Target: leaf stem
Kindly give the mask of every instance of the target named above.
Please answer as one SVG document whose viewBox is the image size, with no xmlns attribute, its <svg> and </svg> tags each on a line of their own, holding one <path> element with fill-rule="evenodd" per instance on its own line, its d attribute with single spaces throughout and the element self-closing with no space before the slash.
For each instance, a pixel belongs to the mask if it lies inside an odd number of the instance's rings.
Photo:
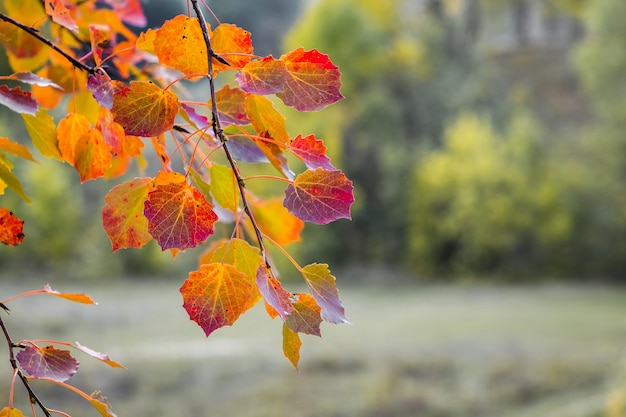
<svg viewBox="0 0 626 417">
<path fill-rule="evenodd" d="M 246 214 L 249 218 L 254 229 L 257 241 L 264 260 L 265 266 L 271 271 L 271 266 L 269 260 L 264 244 L 263 235 L 250 208 L 246 195 L 246 189 L 245 182 L 241 175 L 240 171 L 227 145 L 227 138 L 224 133 L 218 113 L 214 79 L 213 74 L 213 58 L 220 60 L 220 57 L 216 55 L 212 48 L 210 38 L 207 29 L 206 21 L 203 14 L 198 5 L 198 0 L 191 0 L 192 5 L 202 31 L 204 41 L 207 48 L 208 62 L 208 75 L 211 99 L 212 125 L 215 137 L 219 139 L 227 159 L 236 178 L 244 210 Z"/>
<path fill-rule="evenodd" d="M 0 13 L 0 19 L 5 21 L 19 28 L 34 37 L 48 46 L 54 50 L 59 53 L 67 60 L 76 68 L 83 70 L 91 74 L 95 73 L 95 68 L 87 65 L 81 62 L 67 53 L 51 41 L 39 33 L 37 29 L 25 25 L 2 13 Z"/>
</svg>

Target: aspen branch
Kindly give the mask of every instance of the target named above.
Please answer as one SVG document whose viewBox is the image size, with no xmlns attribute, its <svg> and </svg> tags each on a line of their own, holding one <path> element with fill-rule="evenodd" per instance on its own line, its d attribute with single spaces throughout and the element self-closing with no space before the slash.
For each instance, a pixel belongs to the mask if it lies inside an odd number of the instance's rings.
<svg viewBox="0 0 626 417">
<path fill-rule="evenodd" d="M 74 66 L 74 67 L 92 74 L 95 72 L 95 68 L 87 65 L 81 62 L 59 47 L 54 43 L 39 33 L 39 31 L 33 27 L 27 26 L 0 12 L 0 19 L 5 21 L 19 28 L 48 46 L 52 49 L 60 54 Z"/>
<path fill-rule="evenodd" d="M 207 47 L 208 63 L 208 76 L 210 88 L 212 120 L 212 126 L 215 137 L 219 139 L 227 159 L 236 178 L 244 210 L 251 222 L 267 269 L 272 270 L 270 265 L 263 239 L 263 235 L 250 208 L 246 195 L 246 189 L 245 182 L 227 144 L 228 139 L 224 133 L 218 112 L 216 101 L 215 84 L 213 74 L 213 59 L 228 65 L 226 61 L 215 53 L 212 48 L 210 38 L 206 26 L 206 21 L 203 14 L 198 5 L 198 0 L 191 0 L 192 5 L 202 31 L 204 41 Z"/>
</svg>

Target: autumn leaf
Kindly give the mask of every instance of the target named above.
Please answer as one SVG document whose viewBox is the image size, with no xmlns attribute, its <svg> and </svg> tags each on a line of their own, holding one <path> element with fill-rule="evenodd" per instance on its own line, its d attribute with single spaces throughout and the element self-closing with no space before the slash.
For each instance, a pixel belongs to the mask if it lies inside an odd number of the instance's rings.
<svg viewBox="0 0 626 417">
<path fill-rule="evenodd" d="M 286 246 L 292 243 L 301 241 L 300 235 L 304 227 L 304 222 L 292 214 L 284 207 L 280 198 L 270 198 L 263 200 L 251 200 L 250 203 L 258 226 L 264 234 L 270 237 L 273 241 L 282 246 Z"/>
<path fill-rule="evenodd" d="M 243 90 L 249 93 L 261 95 L 275 94 L 283 91 L 288 74 L 284 62 L 277 60 L 270 55 L 261 60 L 251 61 L 236 74 L 235 78 Z"/>
<path fill-rule="evenodd" d="M 310 171 L 320 167 L 329 170 L 334 170 L 336 169 L 331 163 L 329 158 L 326 154 L 327 149 L 321 140 L 317 140 L 314 135 L 309 135 L 303 138 L 300 134 L 294 139 L 292 140 L 289 146 L 292 153 L 302 161 Z"/>
<path fill-rule="evenodd" d="M 35 116 L 24 114 L 22 116 L 25 125 L 33 144 L 43 156 L 50 158 L 63 159 L 62 155 L 58 147 L 57 130 L 54 120 L 44 109 L 39 109 Z"/>
<path fill-rule="evenodd" d="M 298 370 L 298 365 L 300 357 L 300 350 L 302 343 L 300 338 L 297 332 L 292 330 L 288 327 L 286 323 L 283 323 L 282 336 L 283 334 L 283 353 L 286 358 L 291 362 L 296 370 Z"/>
<path fill-rule="evenodd" d="M 199 270 L 191 272 L 188 278 L 180 289 L 184 302 L 183 306 L 189 315 L 190 319 L 196 322 L 204 331 L 207 337 L 214 331 L 224 326 L 231 325 L 245 312 L 251 308 L 260 298 L 255 282 L 232 265 L 223 263 L 202 264 Z"/>
<path fill-rule="evenodd" d="M 166 21 L 160 29 L 156 30 L 153 42 L 154 53 L 158 58 L 160 63 L 178 70 L 187 75 L 208 73 L 208 54 L 202 31 L 197 19 L 188 17 L 183 15 L 179 15 L 174 18 Z"/>
<path fill-rule="evenodd" d="M 216 202 L 222 207 L 236 213 L 238 208 L 238 190 L 235 176 L 230 168 L 222 165 L 215 164 L 210 167 L 211 188 L 211 192 Z"/>
<path fill-rule="evenodd" d="M 76 146 L 79 140 L 84 136 L 88 135 L 90 130 L 90 124 L 86 117 L 79 113 L 73 112 L 68 114 L 62 119 L 59 122 L 57 129 L 57 134 L 59 141 L 59 148 L 65 161 L 73 165 L 75 161 Z"/>
<path fill-rule="evenodd" d="M 284 87 L 284 91 L 277 95 L 285 104 L 299 111 L 314 111 L 319 110 L 343 98 L 340 91 L 341 85 L 341 74 L 338 69 L 330 60 L 328 56 L 315 50 L 306 51 L 301 47 L 279 58 L 285 65 L 288 75 Z"/>
<path fill-rule="evenodd" d="M 256 282 L 258 289 L 266 303 L 270 305 L 281 317 L 285 321 L 290 314 L 294 311 L 294 307 L 291 302 L 291 294 L 283 288 L 280 282 L 275 278 L 269 275 L 267 268 L 261 265 L 258 269 L 256 276 Z"/>
<path fill-rule="evenodd" d="M 179 104 L 177 96 L 168 90 L 163 90 L 152 82 L 132 81 L 129 87 L 125 87 L 113 95 L 113 102 L 112 111 L 115 121 L 121 125 L 127 135 L 150 137 L 159 135 L 171 129 L 179 109 Z"/>
<path fill-rule="evenodd" d="M 194 107 L 185 103 L 181 103 L 181 106 L 184 111 L 183 115 L 187 116 L 188 121 L 198 129 L 201 130 L 205 129 L 211 125 L 211 123 L 208 117 L 203 115 L 199 114 Z"/>
<path fill-rule="evenodd" d="M 53 290 L 47 283 L 44 287 L 43 291 L 48 294 L 67 300 L 74 302 L 93 305 L 97 304 L 91 297 L 85 294 L 79 293 L 63 293 Z"/>
<path fill-rule="evenodd" d="M 104 228 L 111 243 L 113 252 L 126 248 L 141 248 L 153 238 L 148 231 L 148 221 L 144 214 L 144 203 L 152 186 L 152 178 L 136 178 L 111 189 L 105 198 L 105 204 L 102 210 L 102 219 Z"/>
<path fill-rule="evenodd" d="M 210 37 L 211 45 L 216 55 L 227 61 L 229 65 L 225 65 L 217 60 L 213 60 L 213 67 L 214 75 L 224 70 L 233 69 L 237 70 L 244 67 L 251 59 L 253 52 L 251 37 L 249 32 L 232 24 L 220 24 L 215 28 Z"/>
<path fill-rule="evenodd" d="M 38 107 L 37 103 L 30 93 L 23 90 L 19 87 L 10 88 L 5 85 L 0 85 L 0 103 L 17 113 L 35 115 L 37 112 Z"/>
<path fill-rule="evenodd" d="M 4 190 L 7 186 L 11 189 L 21 198 L 25 201 L 29 203 L 30 201 L 25 192 L 18 177 L 11 171 L 13 166 L 4 155 L 5 154 L 0 153 L 0 195 L 4 193 Z"/>
<path fill-rule="evenodd" d="M 80 176 L 81 182 L 98 178 L 103 176 L 112 163 L 111 147 L 107 144 L 99 130 L 90 128 L 87 134 L 81 137 L 76 143 L 74 151 L 75 152 L 73 164 Z"/>
<path fill-rule="evenodd" d="M 236 239 L 224 240 L 215 243 L 201 255 L 199 260 L 200 264 L 223 263 L 233 265 L 252 282 L 256 281 L 257 272 L 259 267 L 263 264 L 263 259 L 260 254 L 258 248 L 252 246 L 243 239 Z"/>
<path fill-rule="evenodd" d="M 96 391 L 91 395 L 90 402 L 95 409 L 100 413 L 102 417 L 117 417 L 112 411 L 108 402 L 108 399 L 102 395 L 101 391 Z"/>
<path fill-rule="evenodd" d="M 9 210 L 0 206 L 0 243 L 10 246 L 18 246 L 23 240 L 25 236 L 23 232 L 23 224 L 25 223 Z"/>
<path fill-rule="evenodd" d="M 244 104 L 247 94 L 239 88 L 232 88 L 228 85 L 226 85 L 216 92 L 216 103 L 221 121 L 227 124 L 246 125 L 250 123 L 250 119 L 248 118 Z M 209 100 L 209 106 L 211 103 Z"/>
<path fill-rule="evenodd" d="M 35 161 L 30 152 L 28 148 L 18 143 L 11 141 L 7 138 L 0 137 L 0 151 L 7 152 L 33 162 Z"/>
<path fill-rule="evenodd" d="M 248 94 L 245 98 L 244 104 L 247 116 L 251 121 L 254 128 L 260 135 L 268 137 L 281 144 L 286 144 L 289 140 L 289 136 L 286 129 L 285 121 L 285 117 L 278 112 L 271 101 L 265 97 L 256 95 Z"/>
<path fill-rule="evenodd" d="M 63 0 L 45 0 L 44 4 L 46 13 L 51 17 L 54 22 L 74 32 L 78 32 L 78 26 L 72 17 L 69 9 L 67 9 L 63 3 Z"/>
<path fill-rule="evenodd" d="M 291 297 L 294 299 L 292 300 L 294 311 L 286 318 L 285 323 L 290 329 L 296 332 L 314 335 L 321 336 L 320 326 L 322 321 L 321 314 L 320 316 L 321 309 L 314 298 L 310 295 L 305 293 L 297 293 Z"/>
<path fill-rule="evenodd" d="M 28 346 L 16 354 L 16 358 L 21 368 L 33 378 L 47 378 L 59 382 L 63 382 L 71 378 L 76 372 L 79 366 L 79 362 L 71 356 L 70 351 L 58 349 L 52 346 L 48 346 L 41 348 L 32 346 Z"/>
<path fill-rule="evenodd" d="M 41 87 L 53 87 L 62 91 L 62 87 L 61 87 L 50 79 L 41 77 L 31 72 L 17 72 L 8 77 L 10 79 L 16 80 L 27 84 L 40 86 Z"/>
<path fill-rule="evenodd" d="M 99 70 L 92 74 L 88 75 L 87 87 L 96 101 L 106 109 L 111 110 L 113 105 L 113 96 L 116 90 L 116 89 L 109 76 L 104 70 Z"/>
<path fill-rule="evenodd" d="M 330 171 L 319 167 L 315 171 L 308 170 L 296 177 L 293 183 L 286 188 L 283 204 L 292 214 L 305 221 L 317 224 L 325 224 L 341 218 L 350 219 L 350 207 L 354 200 L 352 182 L 339 170 Z"/>
<path fill-rule="evenodd" d="M 114 368 L 126 368 L 118 362 L 111 360 L 109 356 L 96 351 L 89 348 L 80 344 L 79 342 L 75 342 L 75 347 L 81 351 L 98 360 Z"/>
<path fill-rule="evenodd" d="M 0 417 L 24 417 L 23 413 L 19 410 L 20 409 L 14 408 L 4 407 L 0 412 Z"/>
<path fill-rule="evenodd" d="M 148 198 L 145 202 L 144 209 L 144 214 L 148 221 L 148 230 L 150 234 L 159 244 L 163 250 L 174 248 L 182 250 L 194 247 L 208 238 L 213 232 L 213 225 L 218 216 L 212 211 L 212 206 L 198 189 L 183 181 L 164 184 L 156 184 L 148 194 Z"/>
<path fill-rule="evenodd" d="M 339 298 L 337 289 L 335 283 L 336 279 L 331 273 L 327 264 L 319 264 L 315 263 L 306 266 L 301 270 L 305 281 L 309 287 L 313 296 L 321 308 L 321 314 L 323 319 L 332 323 L 350 323 L 345 316 L 344 308 Z"/>
</svg>

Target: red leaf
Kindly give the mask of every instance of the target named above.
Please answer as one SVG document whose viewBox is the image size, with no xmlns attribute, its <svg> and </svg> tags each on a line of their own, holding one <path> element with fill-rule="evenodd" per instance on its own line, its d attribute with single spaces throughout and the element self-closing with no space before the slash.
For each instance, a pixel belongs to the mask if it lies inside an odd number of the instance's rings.
<svg viewBox="0 0 626 417">
<path fill-rule="evenodd" d="M 317 140 L 314 135 L 310 135 L 303 138 L 300 134 L 294 139 L 291 141 L 290 148 L 291 152 L 301 160 L 302 160 L 308 169 L 313 170 L 319 167 L 329 170 L 337 170 L 331 163 L 329 158 L 326 154 L 327 149 L 321 140 Z"/>
<path fill-rule="evenodd" d="M 175 118 L 178 112 L 179 104 L 177 96 L 172 92 L 163 90 L 151 82 L 137 81 L 132 81 L 129 87 L 125 87 L 113 95 L 113 105 L 111 110 L 114 116 L 115 121 L 121 125 L 127 135 L 150 137 L 159 135 L 173 128 Z"/>
<path fill-rule="evenodd" d="M 295 310 L 291 302 L 291 294 L 283 288 L 279 281 L 276 278 L 269 276 L 267 269 L 261 265 L 258 270 L 256 276 L 256 284 L 265 302 L 271 306 L 281 317 L 285 321 L 290 314 Z"/>
<path fill-rule="evenodd" d="M 340 91 L 341 85 L 341 74 L 336 66 L 332 63 L 327 55 L 320 53 L 316 50 L 306 51 L 301 47 L 279 58 L 285 63 L 288 75 L 283 92 L 276 95 L 287 105 L 293 107 L 299 111 L 312 111 L 319 110 L 343 98 Z"/>
<path fill-rule="evenodd" d="M 286 318 L 285 324 L 293 331 L 312 335 L 321 336 L 320 326 L 322 319 L 320 315 L 321 309 L 312 296 L 304 293 L 298 293 L 294 295 L 293 300 L 294 311 Z"/>
<path fill-rule="evenodd" d="M 143 213 L 145 201 L 152 184 L 152 178 L 136 178 L 111 189 L 105 198 L 105 205 L 102 210 L 102 219 L 104 228 L 111 242 L 113 252 L 125 248 L 141 248 L 153 238 L 148 231 L 148 221 Z"/>
<path fill-rule="evenodd" d="M 53 290 L 47 283 L 43 289 L 45 293 L 67 300 L 74 302 L 93 305 L 97 304 L 91 297 L 85 294 L 79 293 L 63 293 Z"/>
<path fill-rule="evenodd" d="M 285 65 L 282 61 L 274 59 L 271 55 L 261 60 L 251 61 L 236 74 L 236 80 L 243 90 L 249 93 L 262 95 L 275 94 L 283 91 L 285 83 L 287 79 L 287 71 Z"/>
<path fill-rule="evenodd" d="M 10 89 L 5 85 L 0 85 L 0 104 L 4 105 L 13 111 L 18 113 L 25 114 L 36 115 L 38 106 L 37 103 L 32 97 L 30 92 L 23 91 L 21 88 L 17 87 Z"/>
<path fill-rule="evenodd" d="M 196 271 L 190 273 L 188 278 L 180 289 L 184 302 L 183 306 L 189 315 L 191 320 L 195 321 L 204 331 L 207 337 L 215 330 L 227 325 L 231 325 L 245 312 L 253 306 L 260 299 L 260 295 L 253 280 L 248 277 L 232 265 L 219 263 L 204 264 Z"/>
<path fill-rule="evenodd" d="M 207 239 L 213 232 L 213 225 L 218 216 L 212 211 L 212 206 L 198 189 L 188 184 L 184 181 L 164 184 L 156 184 L 148 194 L 148 198 L 145 202 L 144 214 L 148 221 L 148 231 L 157 241 L 163 250 L 174 248 L 182 250 L 195 247 L 199 243 Z"/>
<path fill-rule="evenodd" d="M 17 354 L 16 357 L 21 368 L 34 378 L 48 378 L 60 382 L 64 382 L 73 376 L 79 368 L 79 362 L 71 356 L 69 350 L 60 350 L 50 346 L 40 348 L 28 346 Z"/>
<path fill-rule="evenodd" d="M 118 362 L 111 360 L 109 356 L 93 350 L 87 347 L 82 345 L 78 342 L 75 342 L 75 347 L 83 352 L 100 361 L 105 363 L 110 366 L 114 368 L 126 368 Z"/>
<path fill-rule="evenodd" d="M 13 246 L 18 246 L 23 240 L 25 236 L 23 232 L 23 226 L 24 222 L 7 209 L 0 207 L 0 242 L 6 245 Z"/>
<path fill-rule="evenodd" d="M 325 224 L 341 218 L 351 219 L 350 212 L 350 207 L 354 200 L 352 182 L 346 178 L 342 172 L 337 170 L 331 171 L 318 168 L 314 171 L 308 170 L 296 177 L 294 182 L 287 187 L 283 204 L 292 214 L 307 222 L 318 224 Z"/>
<path fill-rule="evenodd" d="M 331 274 L 327 264 L 319 264 L 315 263 L 305 266 L 302 271 L 305 281 L 311 290 L 313 296 L 322 309 L 321 314 L 323 319 L 332 323 L 350 323 L 345 316 L 344 308 L 339 298 L 337 289 L 335 283 L 336 278 Z"/>
<path fill-rule="evenodd" d="M 292 330 L 284 323 L 282 332 L 283 336 L 283 352 L 285 357 L 290 360 L 290 361 L 297 370 L 300 357 L 300 350 L 302 343 L 298 333 Z"/>
</svg>

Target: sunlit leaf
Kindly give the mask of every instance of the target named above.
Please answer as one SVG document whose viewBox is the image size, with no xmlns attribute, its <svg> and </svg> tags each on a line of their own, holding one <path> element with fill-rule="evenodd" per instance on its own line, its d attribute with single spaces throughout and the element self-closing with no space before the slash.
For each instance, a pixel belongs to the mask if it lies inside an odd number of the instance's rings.
<svg viewBox="0 0 626 417">
<path fill-rule="evenodd" d="M 245 125 L 250 123 L 245 109 L 244 102 L 247 95 L 245 92 L 238 88 L 232 88 L 228 85 L 226 85 L 216 92 L 216 102 L 220 119 L 223 122 L 230 124 Z"/>
<path fill-rule="evenodd" d="M 23 145 L 19 144 L 20 143 L 13 142 L 7 138 L 0 137 L 0 152 L 2 151 L 7 152 L 20 157 L 34 162 L 35 161 L 32 156 L 28 148 Z"/>
<path fill-rule="evenodd" d="M 237 181 L 234 174 L 230 168 L 222 165 L 215 164 L 210 167 L 211 188 L 211 192 L 216 202 L 222 207 L 236 213 L 238 208 L 238 194 Z"/>
<path fill-rule="evenodd" d="M 311 295 L 303 293 L 298 293 L 292 296 L 293 301 L 294 310 L 286 319 L 285 324 L 293 331 L 312 335 L 321 336 L 320 326 L 322 321 L 321 314 L 320 316 L 321 309 L 319 305 L 317 305 L 316 301 Z"/>
<path fill-rule="evenodd" d="M 63 3 L 63 0 L 45 0 L 44 2 L 46 14 L 52 17 L 52 20 L 56 23 L 74 32 L 78 32 L 78 26 L 72 17 L 69 9 L 67 9 Z"/>
<path fill-rule="evenodd" d="M 127 135 L 150 137 L 159 135 L 171 129 L 179 109 L 179 104 L 177 96 L 169 90 L 163 90 L 152 82 L 132 81 L 129 87 L 124 88 L 114 94 L 112 110 L 114 120 L 122 126 Z"/>
<path fill-rule="evenodd" d="M 301 47 L 280 57 L 280 60 L 284 63 L 288 73 L 283 92 L 276 94 L 286 105 L 293 107 L 299 111 L 312 111 L 319 110 L 343 98 L 340 91 L 341 85 L 341 74 L 338 69 L 330 60 L 327 55 L 320 53 L 316 50 L 306 51 Z"/>
<path fill-rule="evenodd" d="M 0 206 L 0 243 L 10 246 L 18 246 L 23 240 L 25 236 L 23 232 L 23 224 L 25 223 L 9 210 Z"/>
<path fill-rule="evenodd" d="M 74 151 L 74 160 L 73 164 L 80 175 L 81 182 L 98 178 L 103 176 L 112 163 L 111 147 L 107 144 L 99 130 L 90 128 L 87 134 L 79 139 L 76 143 Z"/>
<path fill-rule="evenodd" d="M 70 301 L 84 304 L 88 304 L 93 305 L 97 304 L 91 297 L 85 294 L 79 293 L 63 293 L 53 290 L 47 283 L 44 287 L 45 293 L 64 299 Z"/>
<path fill-rule="evenodd" d="M 195 321 L 204 331 L 207 337 L 216 330 L 224 326 L 231 325 L 245 312 L 251 308 L 260 298 L 255 282 L 232 265 L 222 263 L 202 264 L 199 270 L 191 272 L 188 278 L 180 289 L 184 302 L 183 306 L 189 315 L 191 320 Z"/>
<path fill-rule="evenodd" d="M 244 240 L 236 239 L 224 240 L 215 243 L 206 251 L 200 256 L 199 264 L 223 263 L 233 265 L 252 282 L 255 282 L 258 268 L 263 264 L 263 260 L 257 247 L 254 247 Z"/>
<path fill-rule="evenodd" d="M 257 223 L 262 232 L 278 244 L 284 246 L 300 241 L 300 235 L 304 227 L 304 222 L 292 214 L 284 207 L 280 198 L 270 198 L 261 201 L 257 200 L 251 201 L 251 207 Z"/>
<path fill-rule="evenodd" d="M 111 81 L 111 79 L 107 73 L 103 71 L 97 71 L 96 73 L 88 75 L 87 87 L 97 102 L 110 111 L 113 106 L 113 96 L 116 89 Z"/>
<path fill-rule="evenodd" d="M 183 250 L 194 247 L 208 238 L 213 232 L 213 224 L 217 220 L 217 216 L 212 209 L 212 206 L 198 189 L 183 182 L 176 182 L 165 184 L 157 184 L 152 187 L 144 206 L 144 214 L 148 221 L 148 231 L 164 250 L 172 248 Z"/>
<path fill-rule="evenodd" d="M 57 130 L 54 120 L 45 110 L 40 108 L 35 116 L 24 114 L 22 116 L 25 125 L 34 146 L 46 157 L 62 160 L 63 158 L 58 147 Z"/>
<path fill-rule="evenodd" d="M 281 144 L 287 143 L 290 139 L 286 129 L 285 121 L 285 117 L 276 110 L 273 104 L 268 98 L 261 96 L 248 94 L 246 97 L 244 103 L 247 116 L 251 121 L 254 128 L 260 136 L 265 136 Z"/>
<path fill-rule="evenodd" d="M 32 97 L 31 93 L 23 90 L 19 87 L 10 88 L 5 85 L 0 85 L 0 103 L 15 112 L 22 114 L 26 114 L 35 115 L 37 112 L 38 106 L 36 101 Z"/>
<path fill-rule="evenodd" d="M 58 349 L 52 346 L 47 346 L 42 348 L 38 348 L 33 346 L 27 346 L 15 355 L 21 368 L 33 378 L 47 378 L 56 381 L 63 382 L 69 379 L 75 374 L 79 367 L 79 363 L 75 358 L 71 356 L 70 351 Z"/>
<path fill-rule="evenodd" d="M 292 330 L 288 327 L 286 323 L 283 323 L 282 333 L 283 339 L 283 351 L 284 355 L 293 365 L 297 371 L 300 357 L 300 350 L 302 343 L 300 338 L 297 332 Z"/>
<path fill-rule="evenodd" d="M 0 412 L 0 417 L 24 417 L 24 415 L 19 409 L 15 408 L 4 407 Z"/>
<path fill-rule="evenodd" d="M 353 187 L 352 183 L 342 172 L 337 170 L 331 171 L 318 168 L 314 171 L 308 170 L 296 177 L 294 182 L 287 187 L 285 194 L 284 206 L 293 214 L 304 221 L 319 224 L 325 224 L 341 218 L 351 219 L 350 206 L 354 202 Z"/>
<path fill-rule="evenodd" d="M 59 148 L 64 159 L 64 160 L 73 165 L 75 161 L 76 148 L 78 141 L 84 136 L 88 136 L 90 129 L 90 122 L 80 113 L 73 112 L 68 114 L 58 122 L 57 134 L 59 141 Z"/>
<path fill-rule="evenodd" d="M 100 413 L 102 417 L 117 417 L 112 411 L 108 402 L 108 399 L 102 395 L 100 391 L 95 391 L 91 396 L 90 402 L 95 409 Z"/>
<path fill-rule="evenodd" d="M 227 61 L 230 65 L 226 65 L 216 60 L 213 61 L 213 70 L 215 74 L 224 70 L 233 69 L 239 69 L 245 66 L 250 60 L 253 53 L 253 48 L 249 32 L 232 24 L 219 24 L 211 34 L 210 38 L 212 47 L 215 53 L 223 59 Z"/>
<path fill-rule="evenodd" d="M 104 228 L 111 242 L 113 252 L 125 248 L 141 248 L 153 238 L 148 231 L 148 221 L 144 215 L 144 203 L 152 186 L 152 178 L 136 178 L 111 189 L 105 198 L 105 204 L 102 210 L 102 219 Z"/>
<path fill-rule="evenodd" d="M 5 157 L 1 152 L 0 154 L 0 194 L 3 194 L 5 186 L 7 186 L 21 198 L 26 202 L 30 202 L 30 200 L 26 194 L 23 188 L 19 179 L 12 171 L 12 165 Z"/>
<path fill-rule="evenodd" d="M 19 72 L 12 74 L 9 78 L 28 84 L 35 85 L 42 87 L 53 87 L 57 89 L 61 90 L 62 88 L 50 79 L 41 77 L 31 72 Z"/>
<path fill-rule="evenodd" d="M 309 135 L 303 138 L 300 134 L 294 139 L 292 140 L 289 147 L 292 153 L 302 160 L 309 170 L 314 170 L 319 167 L 329 170 L 334 170 L 336 169 L 331 163 L 329 158 L 326 154 L 327 149 L 321 140 L 317 140 L 314 135 Z"/>
<path fill-rule="evenodd" d="M 197 19 L 178 14 L 175 18 L 166 21 L 161 28 L 156 31 L 153 43 L 154 52 L 161 63 L 178 70 L 187 75 L 196 74 L 208 74 L 208 66 L 207 49 L 200 26 Z"/>
<path fill-rule="evenodd" d="M 336 279 L 331 273 L 327 264 L 319 264 L 315 263 L 305 266 L 302 271 L 305 281 L 311 290 L 313 296 L 321 308 L 321 314 L 323 319 L 332 323 L 350 323 L 345 316 L 344 308 L 339 298 L 337 289 L 335 283 Z"/>
<path fill-rule="evenodd" d="M 111 360 L 109 356 L 96 351 L 89 348 L 80 344 L 79 342 L 75 342 L 75 347 L 83 352 L 96 359 L 114 368 L 125 368 L 123 365 L 116 361 Z"/>
<path fill-rule="evenodd" d="M 270 55 L 262 60 L 251 61 L 236 74 L 236 80 L 243 90 L 249 93 L 263 95 L 274 94 L 283 91 L 285 83 L 287 79 L 287 71 L 284 62 L 277 60 Z"/>
<path fill-rule="evenodd" d="M 275 278 L 269 275 L 267 268 L 261 265 L 258 269 L 256 276 L 256 284 L 265 302 L 271 306 L 281 317 L 285 321 L 290 314 L 294 311 L 294 307 L 291 301 L 291 294 L 283 288 L 280 282 Z"/>
</svg>

